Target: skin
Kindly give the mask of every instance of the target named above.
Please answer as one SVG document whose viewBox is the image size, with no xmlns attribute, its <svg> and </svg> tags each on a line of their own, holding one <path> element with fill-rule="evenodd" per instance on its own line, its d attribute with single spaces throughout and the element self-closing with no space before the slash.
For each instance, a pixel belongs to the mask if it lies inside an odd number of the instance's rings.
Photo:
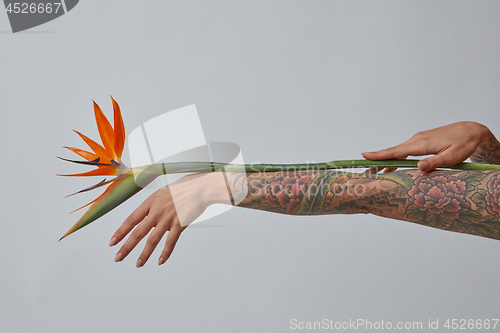
<svg viewBox="0 0 500 333">
<path fill-rule="evenodd" d="M 361 154 L 364 158 L 372 160 L 397 159 L 405 159 L 410 156 L 435 155 L 431 157 L 423 159 L 418 163 L 419 170 L 426 173 L 431 172 L 440 167 L 460 163 L 470 157 L 472 161 L 478 163 L 499 164 L 500 158 L 500 153 L 498 141 L 487 127 L 476 122 L 465 121 L 451 124 L 442 127 L 420 132 L 414 135 L 408 140 L 396 146 L 375 152 L 366 152 Z M 394 168 L 388 168 L 383 172 L 391 172 L 397 170 Z M 375 168 L 368 171 L 374 173 L 380 171 Z"/>
<path fill-rule="evenodd" d="M 486 126 L 472 122 L 460 122 L 416 134 L 406 142 L 391 148 L 363 154 L 366 159 L 403 159 L 409 156 L 436 154 L 419 162 L 419 170 L 404 170 L 386 169 L 383 174 L 377 174 L 378 170 L 372 169 L 363 174 L 339 173 L 326 170 L 302 170 L 298 172 L 276 172 L 245 174 L 239 173 L 225 173 L 225 181 L 220 181 L 221 172 L 190 175 L 154 193 L 130 215 L 112 237 L 110 246 L 114 246 L 130 235 L 117 253 L 115 261 L 123 261 L 141 240 L 149 234 L 146 244 L 135 265 L 140 268 L 146 263 L 164 235 L 168 232 L 164 248 L 158 261 L 159 265 L 163 264 L 170 256 L 182 232 L 209 206 L 216 203 L 232 204 L 227 199 L 229 193 L 239 207 L 262 210 L 290 215 L 354 214 L 358 213 L 371 214 L 420 224 L 440 229 L 496 239 L 500 239 L 500 208 L 497 204 L 495 191 L 500 191 L 500 171 L 432 171 L 441 166 L 458 163 L 470 157 L 472 161 L 481 163 L 500 164 L 500 144 Z M 175 206 L 172 194 L 175 193 Z"/>
</svg>

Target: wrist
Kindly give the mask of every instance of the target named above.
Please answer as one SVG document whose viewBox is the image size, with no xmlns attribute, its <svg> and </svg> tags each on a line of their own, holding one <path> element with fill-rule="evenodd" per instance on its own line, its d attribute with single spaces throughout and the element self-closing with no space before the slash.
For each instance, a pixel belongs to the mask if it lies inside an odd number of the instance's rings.
<svg viewBox="0 0 500 333">
<path fill-rule="evenodd" d="M 491 138 L 492 134 L 488 127 L 479 123 L 475 122 L 470 122 L 470 126 L 468 130 L 469 130 L 473 138 L 478 141 L 478 146 L 481 147 L 485 145 Z"/>
<path fill-rule="evenodd" d="M 231 205 L 231 195 L 224 172 L 211 172 L 203 175 L 200 179 L 200 186 L 202 189 L 201 194 L 201 198 L 207 207 L 213 204 L 226 204 Z"/>
</svg>

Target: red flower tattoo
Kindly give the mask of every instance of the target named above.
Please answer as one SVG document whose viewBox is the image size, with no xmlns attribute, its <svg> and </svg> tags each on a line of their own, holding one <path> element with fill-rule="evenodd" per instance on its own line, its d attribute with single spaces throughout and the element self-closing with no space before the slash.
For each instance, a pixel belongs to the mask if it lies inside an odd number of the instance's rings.
<svg viewBox="0 0 500 333">
<path fill-rule="evenodd" d="M 459 210 L 470 207 L 470 203 L 465 200 L 466 182 L 454 176 L 445 176 L 441 174 L 434 174 L 436 175 L 421 176 L 415 179 L 414 184 L 408 192 L 409 200 L 422 211 L 426 211 L 438 214 L 445 218 L 454 219 L 459 218 Z"/>
<path fill-rule="evenodd" d="M 500 215 L 500 178 L 498 174 L 491 177 L 487 184 L 487 191 L 486 195 L 487 211 L 491 214 L 496 215 Z"/>
<path fill-rule="evenodd" d="M 266 190 L 266 199 L 267 203 L 274 207 L 279 208 L 282 212 L 291 213 L 298 207 L 308 188 L 311 182 L 306 172 L 291 172 L 289 173 L 280 173 L 276 175 Z"/>
</svg>

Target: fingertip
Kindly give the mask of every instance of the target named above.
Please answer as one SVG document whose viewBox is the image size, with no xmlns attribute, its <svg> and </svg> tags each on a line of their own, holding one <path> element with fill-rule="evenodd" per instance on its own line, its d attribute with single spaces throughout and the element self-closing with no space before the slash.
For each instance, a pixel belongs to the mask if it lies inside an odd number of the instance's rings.
<svg viewBox="0 0 500 333">
<path fill-rule="evenodd" d="M 363 172 L 364 174 L 369 175 L 377 174 L 380 170 L 380 169 L 376 167 L 371 167 L 373 168 L 370 168 Z"/>
<path fill-rule="evenodd" d="M 397 168 L 386 168 L 383 173 L 384 173 L 384 174 L 393 172 L 397 170 Z"/>
<path fill-rule="evenodd" d="M 160 256 L 158 263 L 160 265 L 164 264 L 169 258 L 172 252 L 173 251 L 168 250 L 164 250 Z"/>
<path fill-rule="evenodd" d="M 113 236 L 111 240 L 110 241 L 109 246 L 111 247 L 116 245 L 117 243 L 117 238 Z"/>
<path fill-rule="evenodd" d="M 422 160 L 418 162 L 418 166 L 419 170 L 424 171 L 429 171 L 430 167 L 430 165 L 428 161 L 426 160 Z"/>
<path fill-rule="evenodd" d="M 364 152 L 360 154 L 366 159 L 369 159 L 370 156 L 373 155 L 373 152 Z"/>
<path fill-rule="evenodd" d="M 144 262 L 143 260 L 139 258 L 136 263 L 136 267 L 139 268 L 143 267 L 144 266 Z"/>
<path fill-rule="evenodd" d="M 117 255 L 116 255 L 114 260 L 115 262 L 119 262 L 123 260 L 123 256 L 122 253 L 117 253 Z"/>
</svg>

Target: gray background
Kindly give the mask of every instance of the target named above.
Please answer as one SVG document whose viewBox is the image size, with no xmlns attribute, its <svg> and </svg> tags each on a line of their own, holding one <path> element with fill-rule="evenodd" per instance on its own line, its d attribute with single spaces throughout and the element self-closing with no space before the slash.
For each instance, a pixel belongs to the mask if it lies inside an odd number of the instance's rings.
<svg viewBox="0 0 500 333">
<path fill-rule="evenodd" d="M 163 112 L 196 103 L 208 141 L 232 141 L 241 146 L 246 162 L 299 162 L 359 158 L 362 151 L 380 149 L 400 143 L 418 131 L 462 120 L 474 120 L 488 125 L 494 133 L 500 134 L 500 36 L 500 2 L 488 1 L 89 1 L 80 2 L 69 14 L 23 33 L 11 34 L 6 13 L 0 13 L 0 86 L 2 175 L 0 241 L 0 331 L 13 332 L 288 332 L 292 317 L 300 321 L 365 319 L 373 321 L 423 321 L 452 318 L 499 318 L 500 241 L 442 231 L 408 223 L 371 216 L 291 217 L 237 208 L 204 223 L 210 227 L 189 227 L 183 234 L 170 260 L 162 268 L 157 266 L 158 251 L 143 269 L 136 269 L 137 250 L 121 264 L 112 262 L 117 250 L 108 248 L 109 238 L 121 223 L 150 193 L 141 193 L 103 218 L 61 242 L 56 241 L 81 215 L 67 213 L 94 198 L 94 193 L 63 199 L 65 195 L 92 184 L 94 179 L 57 178 L 54 174 L 88 170 L 57 160 L 55 156 L 75 157 L 61 146 L 85 147 L 72 128 L 97 139 L 91 100 L 95 100 L 111 116 L 110 94 L 120 103 L 128 131 Z"/>
</svg>

